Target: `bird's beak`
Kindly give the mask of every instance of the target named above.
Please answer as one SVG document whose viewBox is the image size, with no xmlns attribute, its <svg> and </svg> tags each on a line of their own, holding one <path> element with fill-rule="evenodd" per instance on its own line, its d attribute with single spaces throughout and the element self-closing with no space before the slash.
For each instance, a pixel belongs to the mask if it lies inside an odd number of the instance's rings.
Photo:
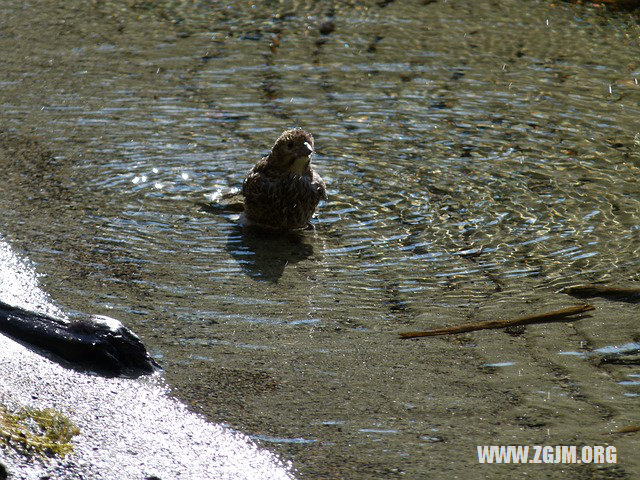
<svg viewBox="0 0 640 480">
<path fill-rule="evenodd" d="M 314 151 L 312 146 L 307 142 L 304 142 L 303 147 L 303 155 L 307 156 L 310 155 Z"/>
</svg>

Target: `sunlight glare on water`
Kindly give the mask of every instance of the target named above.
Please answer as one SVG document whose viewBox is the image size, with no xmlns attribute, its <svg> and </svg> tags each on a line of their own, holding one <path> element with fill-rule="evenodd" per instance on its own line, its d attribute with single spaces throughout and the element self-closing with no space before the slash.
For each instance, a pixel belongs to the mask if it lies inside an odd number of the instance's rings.
<svg viewBox="0 0 640 480">
<path fill-rule="evenodd" d="M 84 29 L 112 29 L 104 36 L 78 35 L 84 43 L 33 44 L 28 62 L 8 56 L 2 87 L 2 148 L 11 152 L 1 189 L 2 233 L 15 252 L 34 262 L 47 293 L 77 310 L 119 317 L 161 355 L 177 391 L 216 418 L 231 417 L 265 439 L 320 439 L 305 447 L 322 449 L 336 440 L 334 454 L 377 421 L 372 413 L 392 404 L 384 394 L 388 378 L 444 382 L 432 400 L 405 398 L 425 408 L 460 400 L 447 398 L 453 376 L 490 385 L 500 374 L 516 385 L 529 364 L 529 383 L 514 395 L 532 409 L 527 388 L 550 391 L 551 368 L 536 351 L 542 339 L 559 342 L 546 347 L 564 362 L 582 362 L 582 347 L 632 343 L 627 325 L 613 331 L 596 320 L 564 337 L 530 335 L 465 337 L 404 357 L 413 344 L 395 345 L 390 337 L 409 324 L 426 328 L 487 315 L 516 315 L 574 300 L 556 293 L 565 286 L 598 281 L 631 285 L 640 280 L 640 148 L 639 27 L 633 17 L 589 4 L 506 1 L 371 2 L 100 2 Z M 328 200 L 317 209 L 313 230 L 275 234 L 244 228 L 238 193 L 247 170 L 266 153 L 284 129 L 300 125 L 315 136 L 314 166 L 327 183 Z M 376 341 L 397 349 L 377 366 L 351 363 Z M 349 413 L 308 419 L 328 403 L 300 393 L 319 386 L 316 396 L 336 387 L 334 410 Z M 326 439 L 308 426 L 331 418 L 346 420 L 345 430 Z M 403 446 L 422 436 L 406 429 L 404 410 L 393 434 Z M 447 365 L 404 377 L 394 369 L 439 362 Z M 621 396 L 616 383 L 589 400 L 595 405 Z M 593 376 L 583 362 L 565 367 L 582 379 Z M 584 406 L 568 403 L 567 425 Z M 347 435 L 353 415 L 367 417 Z M 593 425 L 602 411 L 595 407 L 585 424 Z M 360 385 L 358 405 L 345 401 Z M 509 355 L 494 357 L 494 351 L 513 347 Z M 380 460 L 379 449 L 360 461 Z M 498 368 L 504 361 L 513 361 L 517 368 Z M 371 375 L 383 380 L 368 390 Z M 356 407 L 376 401 L 371 412 Z M 46 64 L 46 85 L 39 80 Z M 35 35 L 30 26 L 19 35 Z"/>
<path fill-rule="evenodd" d="M 338 291 L 348 307 L 366 299 L 362 320 L 366 323 L 387 315 L 390 301 L 422 312 L 437 293 L 455 302 L 495 288 L 509 292 L 512 280 L 531 277 L 539 287 L 559 288 L 573 282 L 623 278 L 637 267 L 640 205 L 637 184 L 639 155 L 637 144 L 640 91 L 624 71 L 615 78 L 623 97 L 608 94 L 606 86 L 626 53 L 605 42 L 591 44 L 586 52 L 580 32 L 608 28 L 610 42 L 617 43 L 625 28 L 601 23 L 586 11 L 578 22 L 568 9 L 547 27 L 531 6 L 509 21 L 482 20 L 484 3 L 470 11 L 471 6 L 423 8 L 411 13 L 398 4 L 386 9 L 326 10 L 315 4 L 282 13 L 235 3 L 205 11 L 186 4 L 167 11 L 185 14 L 185 29 L 195 32 L 180 48 L 166 42 L 148 51 L 143 63 L 157 71 L 152 82 L 119 77 L 100 79 L 117 84 L 99 99 L 52 93 L 43 115 L 55 113 L 50 126 L 62 140 L 72 123 L 86 135 L 88 159 L 73 166 L 73 178 L 85 179 L 69 201 L 84 205 L 88 215 L 81 221 L 99 245 L 65 268 L 103 264 L 113 281 L 134 279 L 135 288 L 160 290 L 187 298 L 198 295 L 202 308 L 213 315 L 229 313 L 217 300 L 224 295 L 234 314 L 246 314 L 270 294 L 271 286 L 243 288 L 247 278 L 295 284 L 314 272 L 313 296 L 302 310 L 292 309 L 292 319 L 309 314 L 338 320 L 348 313 L 332 300 Z M 316 231 L 277 238 L 259 238 L 238 229 L 238 212 L 206 208 L 224 194 L 238 189 L 247 170 L 265 153 L 282 130 L 300 124 L 316 135 L 315 164 L 328 186 L 329 200 L 317 211 Z M 319 23 L 333 18 L 339 28 L 331 34 L 318 34 Z M 93 121 L 112 119 L 109 131 L 97 130 Z M 284 301 L 298 305 L 286 287 L 277 291 Z M 207 35 L 198 32 L 216 16 Z M 204 52 L 195 65 L 192 51 Z M 188 67 L 189 81 L 180 81 Z M 79 114 L 86 124 L 75 124 Z"/>
</svg>

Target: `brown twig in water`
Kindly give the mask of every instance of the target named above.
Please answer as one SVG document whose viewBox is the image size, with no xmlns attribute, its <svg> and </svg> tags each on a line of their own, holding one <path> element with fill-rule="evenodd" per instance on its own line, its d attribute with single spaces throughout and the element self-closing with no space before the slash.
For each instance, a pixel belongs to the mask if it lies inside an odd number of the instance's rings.
<svg viewBox="0 0 640 480">
<path fill-rule="evenodd" d="M 634 433 L 640 431 L 640 425 L 632 425 L 630 426 L 624 427 L 618 430 L 613 432 L 608 432 L 604 434 L 608 435 L 621 434 Z"/>
<path fill-rule="evenodd" d="M 533 315 L 509 320 L 501 320 L 478 322 L 442 328 L 419 332 L 403 332 L 399 333 L 400 337 L 405 338 L 411 338 L 455 334 L 486 329 L 495 329 L 513 326 L 555 321 L 596 309 L 592 305 L 584 304 L 555 311 L 542 314 Z"/>
<path fill-rule="evenodd" d="M 640 300 L 640 288 L 636 287 L 623 287 L 589 284 L 586 285 L 579 285 L 568 287 L 562 290 L 563 292 L 573 296 L 584 298 L 592 297 L 596 297 L 596 296 L 613 299 L 636 300 L 636 301 Z"/>
</svg>

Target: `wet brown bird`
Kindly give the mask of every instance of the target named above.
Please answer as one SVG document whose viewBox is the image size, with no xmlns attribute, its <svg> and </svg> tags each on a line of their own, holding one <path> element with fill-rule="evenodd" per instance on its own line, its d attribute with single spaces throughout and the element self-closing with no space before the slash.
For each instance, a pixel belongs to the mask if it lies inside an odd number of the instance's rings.
<svg viewBox="0 0 640 480">
<path fill-rule="evenodd" d="M 244 181 L 242 191 L 245 207 L 245 215 L 250 223 L 270 228 L 284 230 L 299 229 L 307 227 L 316 207 L 321 199 L 326 199 L 326 189 L 324 181 L 311 167 L 311 156 L 314 151 L 314 139 L 310 134 L 300 128 L 284 131 L 276 141 L 269 155 L 261 159 L 249 172 Z"/>
</svg>

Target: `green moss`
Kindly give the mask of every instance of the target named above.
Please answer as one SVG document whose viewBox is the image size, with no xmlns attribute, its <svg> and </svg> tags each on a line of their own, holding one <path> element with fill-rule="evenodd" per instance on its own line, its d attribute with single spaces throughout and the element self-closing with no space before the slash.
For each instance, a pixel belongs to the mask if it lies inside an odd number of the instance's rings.
<svg viewBox="0 0 640 480">
<path fill-rule="evenodd" d="M 13 413 L 8 411 L 5 406 L 0 405 L 0 444 L 8 445 L 24 454 L 31 455 L 50 456 L 55 455 L 63 457 L 72 451 L 72 446 L 70 442 L 73 436 L 80 433 L 79 429 L 64 415 L 52 409 L 46 409 L 42 410 L 30 408 L 23 408 Z"/>
</svg>

